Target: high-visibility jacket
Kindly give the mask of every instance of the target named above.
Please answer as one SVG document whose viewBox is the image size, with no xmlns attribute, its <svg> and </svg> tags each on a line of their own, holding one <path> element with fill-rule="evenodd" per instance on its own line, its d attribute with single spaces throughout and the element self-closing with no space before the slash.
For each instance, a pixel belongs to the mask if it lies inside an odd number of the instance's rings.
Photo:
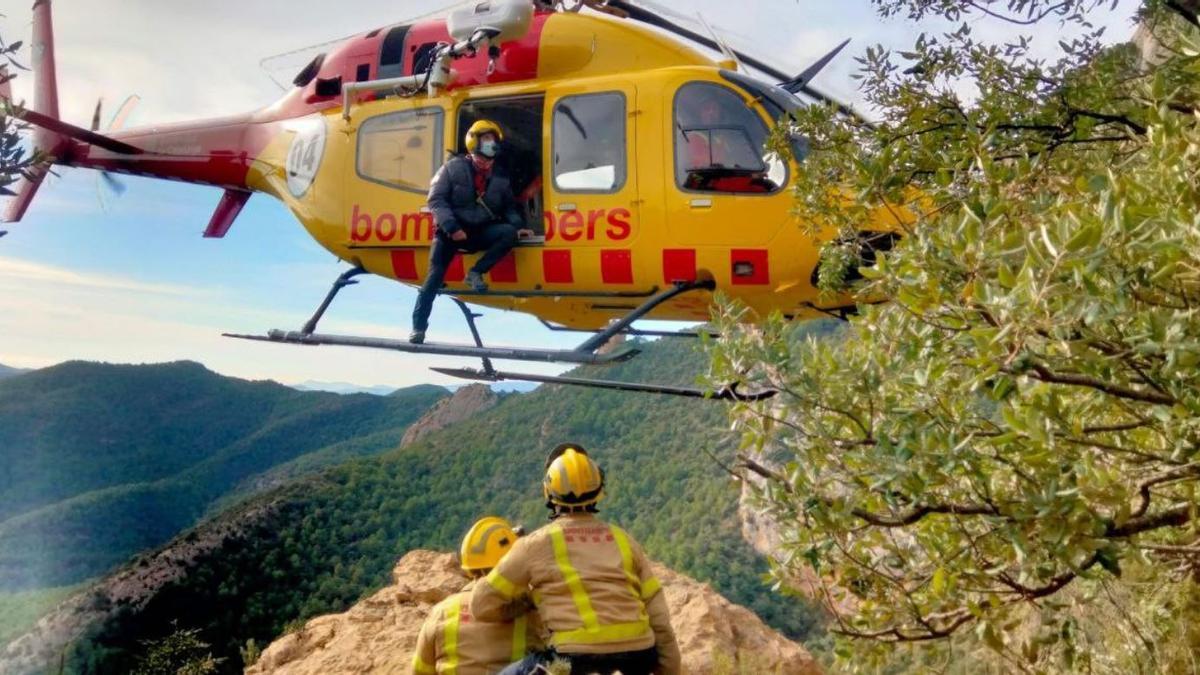
<svg viewBox="0 0 1200 675">
<path fill-rule="evenodd" d="M 602 522 L 589 513 L 566 515 L 520 539 L 482 583 L 477 583 L 471 597 L 471 613 L 483 620 L 501 620 L 521 608 L 523 596 L 530 595 L 550 635 L 550 644 L 560 653 L 600 654 L 638 651 L 656 647 L 659 654 L 659 672 L 671 675 L 679 672 L 681 658 L 659 581 L 651 574 L 649 562 L 640 545 L 621 528 Z"/>
<path fill-rule="evenodd" d="M 535 612 L 530 612 L 511 620 L 488 622 L 477 620 L 470 611 L 470 599 L 474 580 L 460 592 L 451 596 L 434 606 L 421 629 L 413 659 L 412 672 L 417 675 L 494 675 L 511 663 L 525 657 L 530 652 L 542 649 L 544 645 L 541 635 L 542 625 Z"/>
</svg>

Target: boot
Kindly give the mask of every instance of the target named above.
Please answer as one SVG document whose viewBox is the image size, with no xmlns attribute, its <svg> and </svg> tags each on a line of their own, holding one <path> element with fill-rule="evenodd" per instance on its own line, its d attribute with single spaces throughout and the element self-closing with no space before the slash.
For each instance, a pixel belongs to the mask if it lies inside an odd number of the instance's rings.
<svg viewBox="0 0 1200 675">
<path fill-rule="evenodd" d="M 488 285 L 480 273 L 474 270 L 470 270 L 467 274 L 464 282 L 476 292 L 486 292 L 488 289 Z"/>
</svg>

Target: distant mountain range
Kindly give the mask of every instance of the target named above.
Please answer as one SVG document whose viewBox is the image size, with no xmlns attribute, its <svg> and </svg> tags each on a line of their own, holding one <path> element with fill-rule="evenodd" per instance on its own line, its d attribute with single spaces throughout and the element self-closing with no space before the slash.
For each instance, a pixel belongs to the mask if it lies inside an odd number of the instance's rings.
<svg viewBox="0 0 1200 675">
<path fill-rule="evenodd" d="M 255 382 L 223 377 L 191 362 L 136 366 L 70 362 L 0 380 L 0 590 L 61 586 L 100 574 L 138 551 L 159 545 L 204 516 L 220 499 L 254 490 L 253 477 L 289 464 L 288 476 L 300 475 L 354 458 L 394 449 L 408 426 L 449 392 L 440 386 L 422 385 L 379 396 L 300 392 L 273 382 Z"/>
<path fill-rule="evenodd" d="M 362 393 L 380 396 L 385 396 L 397 391 L 396 387 L 385 385 L 376 385 L 372 386 L 341 382 L 329 382 L 310 380 L 289 386 L 301 391 L 321 391 L 347 395 L 347 394 Z M 520 382 L 500 382 L 489 385 L 493 390 L 499 392 L 528 392 L 537 388 L 538 383 Z M 446 389 L 454 391 L 468 385 L 462 384 L 460 385 L 447 385 Z"/>
<path fill-rule="evenodd" d="M 0 379 L 4 379 L 10 377 L 24 373 L 29 371 L 26 369 L 20 369 L 0 364 Z"/>
<path fill-rule="evenodd" d="M 320 391 L 346 395 L 359 393 L 380 396 L 386 396 L 396 391 L 397 387 L 385 385 L 376 385 L 372 386 L 355 384 L 343 382 L 330 382 L 310 380 L 296 384 L 287 385 L 301 391 Z"/>
</svg>

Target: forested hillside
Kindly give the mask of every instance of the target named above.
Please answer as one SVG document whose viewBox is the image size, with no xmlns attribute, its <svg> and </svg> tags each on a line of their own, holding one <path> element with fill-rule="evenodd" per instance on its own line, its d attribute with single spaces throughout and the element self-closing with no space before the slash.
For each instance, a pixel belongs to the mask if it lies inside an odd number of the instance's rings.
<svg viewBox="0 0 1200 675">
<path fill-rule="evenodd" d="M 129 612 L 71 650 L 70 661 L 93 672 L 122 672 L 129 668 L 142 641 L 162 637 L 176 621 L 179 628 L 196 627 L 224 661 L 225 672 L 238 672 L 241 665 L 239 650 L 250 638 L 263 645 L 299 619 L 345 609 L 365 594 L 384 585 L 396 559 L 412 548 L 455 549 L 468 524 L 485 513 L 503 514 L 534 528 L 546 521 L 539 488 L 547 450 L 568 438 L 589 448 L 607 471 L 610 496 L 600 504 L 603 516 L 621 524 L 642 541 L 651 556 L 714 587 L 730 599 L 755 610 L 765 621 L 792 637 L 805 638 L 814 628 L 814 614 L 803 601 L 772 594 L 760 581 L 767 565 L 741 539 L 737 513 L 738 487 L 707 453 L 728 457 L 737 442 L 726 426 L 726 403 L 548 386 L 531 393 L 510 395 L 492 409 L 471 420 L 433 434 L 400 451 L 352 462 L 257 498 L 273 503 L 271 519 L 259 521 L 252 536 L 227 542 L 220 550 L 200 558 L 186 578 L 169 586 L 138 613 Z M 624 365 L 589 370 L 589 374 L 650 381 L 689 382 L 703 365 L 690 344 L 667 340 L 645 345 L 644 355 Z"/>
<path fill-rule="evenodd" d="M 223 377 L 190 362 L 140 366 L 71 362 L 0 381 L 0 558 L 0 590 L 61 586 L 99 574 L 140 550 L 160 545 L 202 517 L 213 503 L 247 478 L 349 439 L 370 438 L 375 441 L 341 449 L 338 459 L 392 449 L 407 425 L 449 392 L 439 387 L 425 386 L 402 390 L 389 397 L 302 392 L 271 382 L 252 382 Z"/>
</svg>

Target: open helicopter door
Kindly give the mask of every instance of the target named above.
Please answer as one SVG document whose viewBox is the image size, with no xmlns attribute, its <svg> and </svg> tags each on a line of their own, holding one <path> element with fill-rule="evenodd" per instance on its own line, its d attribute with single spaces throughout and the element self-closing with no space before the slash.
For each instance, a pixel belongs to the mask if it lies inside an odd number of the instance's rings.
<svg viewBox="0 0 1200 675">
<path fill-rule="evenodd" d="M 632 244 L 638 234 L 639 198 L 636 161 L 639 138 L 638 127 L 643 117 L 638 115 L 636 87 L 615 77 L 554 85 L 545 92 L 545 159 L 543 164 L 545 245 L 543 264 L 547 285 L 572 285 L 576 290 L 632 291 L 635 280 Z M 613 306 L 614 317 L 629 308 Z"/>
</svg>

